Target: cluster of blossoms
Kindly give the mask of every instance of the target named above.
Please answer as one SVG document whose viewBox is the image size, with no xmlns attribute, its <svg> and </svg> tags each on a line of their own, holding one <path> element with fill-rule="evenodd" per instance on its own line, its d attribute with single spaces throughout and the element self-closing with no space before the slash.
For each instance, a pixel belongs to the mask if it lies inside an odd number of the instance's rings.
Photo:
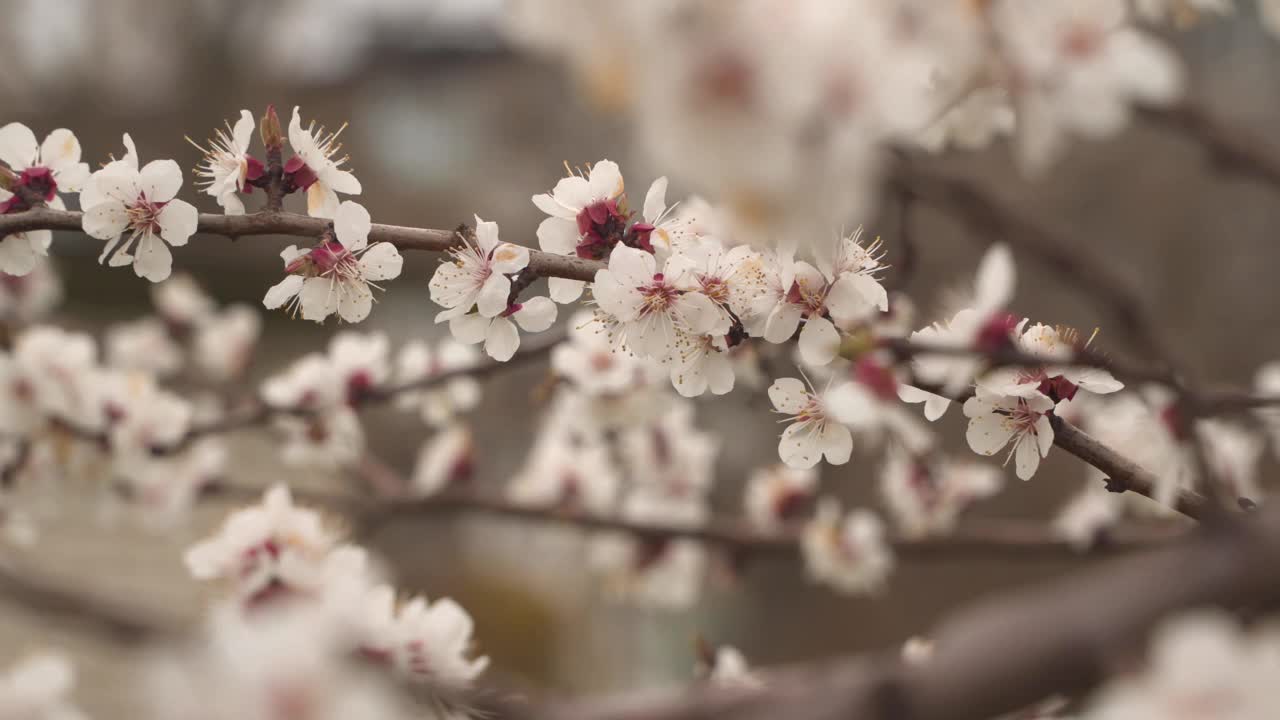
<svg viewBox="0 0 1280 720">
<path fill-rule="evenodd" d="M 215 535 L 191 547 L 184 558 L 194 578 L 226 584 L 229 606 L 217 613 L 218 620 L 240 629 L 219 628 L 219 632 L 259 633 L 298 623 L 303 632 L 318 634 L 340 650 L 386 668 L 400 678 L 438 688 L 465 688 L 487 667 L 488 659 L 471 655 L 473 623 L 469 613 L 447 597 L 430 602 L 420 596 L 400 602 L 394 589 L 383 581 L 362 548 L 346 543 L 317 511 L 294 505 L 288 488 L 280 484 L 268 490 L 259 504 L 232 513 Z"/>
<path fill-rule="evenodd" d="M 83 720 L 87 717 L 68 699 L 75 680 L 74 670 L 68 661 L 60 655 L 50 654 L 29 655 L 0 675 L 0 714 L 7 718 L 28 718 L 32 720 Z"/>
<path fill-rule="evenodd" d="M 589 98 L 606 109 L 626 109 L 632 115 L 651 155 L 681 181 L 719 194 L 739 235 L 764 238 L 817 236 L 831 219 L 869 210 L 884 150 L 893 147 L 978 149 L 1011 134 L 1017 158 L 1028 171 L 1041 171 L 1060 154 L 1066 137 L 1098 138 L 1113 135 L 1126 126 L 1135 106 L 1172 104 L 1182 94 L 1182 67 L 1164 43 L 1135 23 L 1138 18 L 1170 15 L 1171 9 L 1194 5 L 1215 9 L 1229 3 L 1137 0 L 1137 13 L 1127 0 L 856 0 L 835 8 L 822 0 L 781 3 L 762 0 L 725 5 L 694 0 L 614 5 L 602 11 L 586 0 L 514 3 L 506 26 L 516 42 L 564 59 L 584 82 Z M 1268 2 L 1268 18 L 1276 18 L 1275 2 Z"/>
<path fill-rule="evenodd" d="M 100 479 L 112 499 L 124 498 L 150 522 L 169 523 L 179 518 L 202 488 L 222 475 L 227 457 L 221 441 L 212 437 L 190 438 L 187 434 L 200 423 L 215 421 L 223 412 L 215 397 L 181 397 L 168 383 L 213 386 L 235 382 L 244 375 L 260 334 L 260 319 L 253 309 L 239 304 L 221 308 L 186 275 L 153 286 L 152 299 L 157 314 L 108 327 L 100 343 L 90 336 L 45 325 L 31 325 L 17 332 L 11 348 L 0 355 L 0 424 L 7 492 L 73 475 Z M 56 277 L 47 269 L 14 279 L 15 288 L 39 292 L 41 283 L 56 289 Z M 6 513 L 2 524 L 9 530 L 25 521 L 18 512 Z M 14 305 L 14 317 L 23 317 L 36 306 Z M 14 292 L 15 302 L 27 303 L 25 296 Z"/>
<path fill-rule="evenodd" d="M 1152 638 L 1145 669 L 1116 678 L 1093 698 L 1082 717 L 1091 720 L 1126 720 L 1130 718 L 1206 717 L 1257 718 L 1273 717 L 1280 709 L 1272 680 L 1280 667 L 1280 638 L 1273 627 L 1246 633 L 1233 618 L 1217 612 L 1204 611 L 1169 620 Z"/>
<path fill-rule="evenodd" d="M 434 441 L 423 448 L 424 459 L 448 446 L 455 449 L 460 463 L 469 452 L 469 443 L 459 444 L 455 441 L 466 433 L 457 416 L 473 408 L 479 402 L 480 386 L 464 372 L 474 366 L 477 359 L 473 349 L 445 341 L 433 349 L 421 341 L 408 342 L 393 360 L 389 341 L 385 334 L 344 331 L 334 336 L 325 353 L 309 353 L 263 381 L 259 392 L 262 403 L 272 412 L 272 421 L 285 438 L 280 452 L 287 465 L 324 469 L 353 465 L 362 458 L 365 447 L 364 433 L 356 408 L 366 402 L 394 397 L 399 409 L 417 410 L 428 425 L 440 431 Z M 426 484 L 443 483 L 453 465 L 447 465 L 440 470 L 445 474 Z M 444 438 L 454 438 L 454 442 L 443 443 Z"/>
<path fill-rule="evenodd" d="M 221 476 L 226 458 L 220 442 L 212 437 L 189 441 L 188 432 L 207 410 L 161 386 L 155 373 L 131 366 L 129 354 L 101 353 L 92 337 L 47 326 L 33 326 L 18 335 L 11 350 L 0 354 L 0 433 L 5 448 L 7 487 L 54 483 L 68 475 L 99 480 L 110 497 L 123 497 L 147 512 L 147 519 L 164 522 L 174 520 L 204 486 Z"/>
</svg>

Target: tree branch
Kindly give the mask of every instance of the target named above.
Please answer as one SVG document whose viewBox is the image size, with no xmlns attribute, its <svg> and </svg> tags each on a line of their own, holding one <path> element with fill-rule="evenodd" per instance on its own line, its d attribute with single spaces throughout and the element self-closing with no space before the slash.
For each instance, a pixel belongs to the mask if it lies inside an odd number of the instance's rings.
<svg viewBox="0 0 1280 720">
<path fill-rule="evenodd" d="M 774 532 L 759 529 L 740 519 L 715 518 L 698 525 L 677 525 L 634 521 L 615 515 L 601 515 L 561 506 L 535 506 L 514 502 L 502 496 L 478 491 L 473 488 L 455 486 L 424 498 L 385 498 L 354 509 L 359 526 L 370 530 L 392 520 L 458 512 L 499 517 L 536 524 L 561 525 L 581 530 L 621 532 L 642 540 L 687 539 L 701 541 L 732 552 L 753 555 L 799 555 L 803 525 L 794 524 Z M 891 539 L 895 552 L 906 558 L 949 557 L 970 553 L 980 557 L 993 553 L 1030 559 L 1077 556 L 1083 552 L 1044 523 L 982 518 L 944 535 L 921 537 L 898 536 Z M 1116 528 L 1097 548 L 1104 551 L 1118 551 L 1171 540 L 1185 533 L 1184 528 L 1163 524 Z M 378 487 L 408 487 L 406 480 L 382 462 L 368 461 L 357 470 L 361 476 L 376 475 Z M 317 497 L 319 503 L 346 505 L 342 499 Z"/>
<path fill-rule="evenodd" d="M 200 214 L 197 232 L 236 239 L 247 236 L 280 235 L 318 238 L 329 223 L 327 219 L 287 212 L 262 211 L 244 215 Z M 380 224 L 374 224 L 368 238 L 369 242 L 387 242 L 401 250 L 412 251 L 445 252 L 457 246 L 457 233 L 452 230 L 429 229 Z M 41 229 L 83 232 L 80 212 L 39 207 L 15 213 L 0 215 L 0 236 L 31 230 Z M 596 271 L 605 267 L 603 263 L 565 255 L 559 255 L 530 249 L 529 269 L 538 276 L 592 281 Z"/>
</svg>

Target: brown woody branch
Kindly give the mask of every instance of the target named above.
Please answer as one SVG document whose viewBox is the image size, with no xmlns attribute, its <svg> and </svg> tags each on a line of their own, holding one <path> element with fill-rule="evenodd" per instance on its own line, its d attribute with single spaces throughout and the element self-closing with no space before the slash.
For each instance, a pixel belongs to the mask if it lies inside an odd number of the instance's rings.
<svg viewBox="0 0 1280 720">
<path fill-rule="evenodd" d="M 247 236 L 280 235 L 318 238 L 326 229 L 330 220 L 289 212 L 261 211 L 237 216 L 202 213 L 199 217 L 197 232 L 236 239 Z M 374 224 L 368 238 L 370 242 L 387 242 L 401 250 L 414 251 L 445 252 L 458 245 L 457 233 L 453 230 L 431 229 L 379 224 Z M 41 207 L 0 216 L 0 236 L 31 230 L 42 229 L 82 232 L 82 213 Z M 531 272 L 542 277 L 558 277 L 591 281 L 597 270 L 606 266 L 602 263 L 571 256 L 553 254 L 531 249 L 529 265 Z"/>
</svg>

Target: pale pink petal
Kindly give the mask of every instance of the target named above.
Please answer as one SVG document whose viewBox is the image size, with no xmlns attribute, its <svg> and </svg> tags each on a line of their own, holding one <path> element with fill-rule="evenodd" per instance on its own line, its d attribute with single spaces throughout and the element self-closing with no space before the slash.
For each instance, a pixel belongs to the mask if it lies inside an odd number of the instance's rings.
<svg viewBox="0 0 1280 720">
<path fill-rule="evenodd" d="M 492 319 L 474 313 L 451 318 L 449 326 L 453 337 L 461 343 L 474 344 L 485 341 Z"/>
<path fill-rule="evenodd" d="M 811 316 L 806 322 L 800 333 L 798 344 L 800 353 L 805 362 L 814 366 L 825 366 L 834 360 L 837 355 L 841 339 L 839 334 L 834 325 L 828 320 L 824 318 Z"/>
<path fill-rule="evenodd" d="M 397 278 L 401 273 L 403 265 L 403 259 L 397 248 L 389 243 L 381 242 L 373 244 L 361 257 L 360 262 L 364 279 L 375 282 Z"/>
<path fill-rule="evenodd" d="M 774 381 L 768 390 L 769 397 L 775 409 L 789 415 L 795 415 L 802 411 L 809 400 L 809 394 L 805 385 L 801 380 L 794 378 L 781 378 Z"/>
<path fill-rule="evenodd" d="M 174 199 L 182 184 L 182 171 L 180 167 L 174 160 L 168 159 L 150 161 L 140 171 L 138 177 L 138 190 L 151 202 L 167 202 Z"/>
<path fill-rule="evenodd" d="M 184 200 L 172 200 L 164 207 L 156 218 L 161 230 L 161 235 L 171 246 L 184 246 L 197 229 L 199 213 L 194 206 Z"/>
<path fill-rule="evenodd" d="M 304 277 L 297 275 L 289 275 L 268 290 L 263 300 L 264 306 L 268 309 L 277 309 L 291 298 L 296 297 L 303 287 Z"/>
<path fill-rule="evenodd" d="M 334 215 L 334 229 L 337 241 L 350 252 L 358 252 L 366 247 L 369 233 L 372 227 L 370 212 L 363 206 L 353 201 L 344 201 L 338 207 Z"/>
<path fill-rule="evenodd" d="M 505 317 L 494 318 L 487 331 L 484 348 L 487 354 L 492 358 L 500 362 L 504 362 L 508 360 L 514 355 L 520 344 L 519 334 L 515 324 Z"/>
<path fill-rule="evenodd" d="M 520 328 L 528 332 L 541 332 L 546 330 L 554 323 L 557 313 L 557 308 L 554 302 L 547 298 L 541 296 L 532 298 L 521 303 L 521 309 L 512 315 Z"/>
</svg>

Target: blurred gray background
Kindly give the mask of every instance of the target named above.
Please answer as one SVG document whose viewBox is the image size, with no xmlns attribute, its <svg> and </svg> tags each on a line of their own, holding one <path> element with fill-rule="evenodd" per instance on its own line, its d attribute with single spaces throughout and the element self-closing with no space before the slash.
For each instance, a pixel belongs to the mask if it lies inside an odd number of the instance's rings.
<svg viewBox="0 0 1280 720">
<path fill-rule="evenodd" d="M 247 1 L 219 0 L 0 0 L 0 123 L 22 120 L 41 136 L 58 126 L 74 129 L 93 165 L 121 152 L 120 133 L 132 132 L 143 160 L 170 156 L 189 169 L 199 157 L 182 136 L 200 140 L 244 106 L 258 116 L 269 102 L 333 126 L 350 121 L 343 138 L 365 192 L 361 200 L 379 222 L 449 228 L 478 214 L 501 223 L 504 239 L 531 245 L 540 215 L 528 198 L 553 186 L 566 160 L 576 165 L 606 157 L 619 161 L 634 188 L 663 173 L 636 150 L 624 121 L 592 113 L 557 67 L 508 49 L 493 27 L 501 0 Z M 585 573 L 578 533 L 471 518 L 434 518 L 383 527 L 371 542 L 391 562 L 402 590 L 456 598 L 475 615 L 480 650 L 493 658 L 495 671 L 556 691 L 576 693 L 681 681 L 692 672 L 694 635 L 737 645 L 757 664 L 780 663 L 899 644 L 961 601 L 1063 572 L 1083 559 L 942 558 L 904 563 L 883 598 L 847 599 L 806 583 L 797 562 L 751 562 L 737 587 L 712 584 L 697 608 L 677 613 L 640 610 L 608 603 Z M 1139 127 L 1110 142 L 1078 146 L 1050 176 L 1031 183 L 1015 175 L 1005 149 L 945 162 L 1041 213 L 1092 252 L 1105 253 L 1157 312 L 1186 363 L 1203 377 L 1247 385 L 1257 364 L 1280 356 L 1277 224 L 1280 208 L 1274 190 L 1217 174 L 1182 137 Z M 196 615 L 207 592 L 186 578 L 181 550 L 223 516 L 225 505 L 202 504 L 189 527 L 164 535 L 102 520 L 82 497 L 58 494 L 59 512 L 42 526 L 37 558 L 51 573 Z M 1193 93 L 1225 115 L 1268 134 L 1280 119 L 1279 47 L 1252 22 L 1245 17 L 1205 23 L 1175 39 L 1192 67 Z M 63 647 L 80 661 L 82 705 L 97 718 L 126 718 L 136 711 L 129 672 L 137 650 L 113 646 L 63 623 L 53 623 L 0 597 L 0 666 L 34 647 Z M 96 241 L 66 235 L 53 247 L 69 293 L 56 321 L 92 332 L 147 312 L 149 285 L 125 269 L 100 268 Z M 774 420 L 761 397 L 743 388 L 726 397 L 699 400 L 698 421 L 723 437 L 716 502 L 727 513 L 738 512 L 740 484 L 752 468 L 776 461 Z M 546 369 L 526 366 L 493 382 L 473 419 L 480 430 L 480 482 L 500 487 L 517 467 L 537 425 L 540 406 L 530 392 Z M 219 301 L 257 303 L 280 274 L 278 251 L 291 240 L 199 238 L 175 252 L 175 270 L 192 273 Z M 925 313 L 942 290 L 969 278 L 985 238 L 972 238 L 942 216 L 920 208 L 910 218 L 922 257 L 909 289 Z M 404 270 L 359 330 L 386 330 L 400 339 L 440 337 L 425 285 L 438 258 L 410 253 Z M 1008 477 L 1008 490 L 974 515 L 1042 518 L 1078 488 L 1083 466 L 1057 451 L 1031 483 Z M 1016 310 L 1040 320 L 1093 329 L 1103 320 L 1091 305 L 1029 258 L 1020 256 Z M 337 325 L 320 326 L 268 315 L 255 378 L 324 343 Z M 427 432 L 416 420 L 381 410 L 366 415 L 373 448 L 404 471 Z M 278 479 L 316 485 L 342 481 L 287 473 L 275 461 L 266 438 L 240 438 L 232 471 L 235 483 L 266 485 Z M 863 454 L 846 467 L 825 469 L 824 488 L 864 504 L 877 504 L 874 457 Z M 942 421 L 949 444 L 963 453 L 963 420 L 955 409 Z M 894 260 L 894 210 L 869 230 L 883 234 Z M 210 212 L 218 208 L 207 195 L 196 200 L 189 180 L 183 196 Z M 1124 348 L 1103 324 L 1101 347 Z"/>
</svg>

